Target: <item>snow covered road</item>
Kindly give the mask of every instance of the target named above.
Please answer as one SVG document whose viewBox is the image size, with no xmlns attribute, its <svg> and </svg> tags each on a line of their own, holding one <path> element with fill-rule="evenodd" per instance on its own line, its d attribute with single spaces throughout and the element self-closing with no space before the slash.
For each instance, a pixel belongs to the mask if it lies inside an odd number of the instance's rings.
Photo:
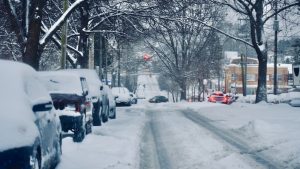
<svg viewBox="0 0 300 169">
<path fill-rule="evenodd" d="M 281 105 L 285 108 L 286 119 L 277 117 L 272 126 L 266 126 L 267 122 L 251 123 L 252 119 L 239 112 L 237 108 L 241 106 L 238 102 L 230 106 L 217 104 L 205 103 L 181 103 L 175 104 L 171 103 L 153 104 L 141 101 L 139 104 L 131 107 L 118 107 L 118 114 L 116 120 L 112 120 L 100 127 L 94 127 L 93 134 L 89 135 L 82 143 L 73 143 L 71 138 L 64 139 L 63 144 L 63 152 L 62 161 L 56 169 L 78 169 L 82 168 L 97 169 L 153 169 L 220 169 L 218 168 L 229 169 L 276 168 L 295 168 L 299 167 L 299 155 L 300 150 L 299 145 L 299 138 L 294 135 L 296 130 L 299 130 L 298 120 L 299 116 L 296 109 L 286 109 L 285 105 Z M 268 113 L 264 108 L 269 107 L 270 111 L 274 111 L 271 106 L 254 105 L 259 113 L 259 116 L 253 112 L 253 118 L 267 121 Z M 281 135 L 275 138 L 269 137 L 272 132 L 279 132 L 288 133 L 283 140 Z M 289 116 L 296 121 L 289 120 L 289 124 L 283 123 Z M 281 124 L 281 128 L 275 127 L 275 123 Z M 253 127 L 248 127 L 247 123 L 253 124 Z M 243 127 L 238 127 L 237 123 L 241 123 Z M 265 124 L 264 128 L 260 128 L 261 124 Z M 279 110 L 278 106 L 273 107 Z M 251 110 L 252 105 L 247 110 Z M 217 115 L 219 111 L 221 115 Z"/>
<path fill-rule="evenodd" d="M 183 169 L 206 168 L 276 168 L 277 165 L 272 165 L 274 163 L 254 154 L 247 154 L 248 148 L 245 148 L 246 144 L 240 142 L 229 138 L 233 136 L 226 133 L 220 134 L 221 130 L 218 129 L 209 124 L 209 119 L 202 117 L 188 109 L 165 109 L 162 107 L 157 108 L 149 108 L 146 113 L 148 117 L 148 121 L 144 131 L 144 137 L 141 148 L 141 159 L 140 168 L 156 168 L 167 169 L 178 168 Z M 232 147 L 231 143 L 235 143 Z"/>
</svg>

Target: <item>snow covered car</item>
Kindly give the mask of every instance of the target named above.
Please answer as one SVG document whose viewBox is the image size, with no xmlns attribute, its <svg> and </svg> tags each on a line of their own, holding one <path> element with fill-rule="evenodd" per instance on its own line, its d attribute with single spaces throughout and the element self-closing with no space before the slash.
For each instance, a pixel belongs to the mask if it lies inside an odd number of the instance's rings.
<svg viewBox="0 0 300 169">
<path fill-rule="evenodd" d="M 47 87 L 53 101 L 54 107 L 59 110 L 59 116 L 62 126 L 62 130 L 66 133 L 71 130 L 74 133 L 73 138 L 73 142 L 80 142 L 84 139 L 86 134 L 92 133 L 92 110 L 93 106 L 90 98 L 87 97 L 88 93 L 88 86 L 85 78 L 78 75 L 72 72 L 52 71 L 46 71 L 44 72 L 39 72 L 40 77 L 42 78 L 44 83 Z"/>
<path fill-rule="evenodd" d="M 300 107 L 300 98 L 295 98 L 291 99 L 288 103 L 290 105 L 294 107 Z"/>
<path fill-rule="evenodd" d="M 216 103 L 231 104 L 233 101 L 233 97 L 228 96 L 230 95 L 225 95 L 224 93 L 220 91 L 215 91 L 217 92 L 213 92 L 208 98 L 208 101 L 211 102 Z"/>
<path fill-rule="evenodd" d="M 111 119 L 115 119 L 116 117 L 116 104 L 115 99 L 116 99 L 112 93 L 112 91 L 110 87 L 106 85 L 103 85 L 103 90 L 106 94 L 108 99 L 109 105 L 109 118 Z"/>
<path fill-rule="evenodd" d="M 93 104 L 93 113 L 92 111 L 93 117 L 93 125 L 96 126 L 100 126 L 102 121 L 103 122 L 107 122 L 108 118 L 109 111 L 109 107 L 108 102 L 106 98 L 107 97 L 103 92 L 103 85 L 94 69 L 69 69 L 65 70 L 61 70 L 64 71 L 69 72 L 73 72 L 85 78 L 87 82 L 88 86 L 89 92 L 87 97 L 90 98 Z"/>
<path fill-rule="evenodd" d="M 136 95 L 135 94 L 130 92 L 131 100 L 132 104 L 137 104 L 138 101 Z"/>
<path fill-rule="evenodd" d="M 0 147 L 0 168 L 3 169 L 33 169 L 31 168 L 44 169 L 54 168 L 60 160 L 62 139 L 60 122 L 57 113 L 53 107 L 51 98 L 45 86 L 41 82 L 36 71 L 29 66 L 21 63 L 0 60 L 0 76 L 1 80 L 0 97 L 1 102 L 0 121 L 0 132 L 1 136 Z"/>
<path fill-rule="evenodd" d="M 155 96 L 150 99 L 149 100 L 150 103 L 155 103 L 168 102 L 168 98 L 167 98 L 164 96 Z"/>
<path fill-rule="evenodd" d="M 116 97 L 116 104 L 119 105 L 123 104 L 129 106 L 131 106 L 132 102 L 131 103 L 131 98 L 129 90 L 125 87 L 113 87 L 112 90 L 113 95 Z"/>
</svg>

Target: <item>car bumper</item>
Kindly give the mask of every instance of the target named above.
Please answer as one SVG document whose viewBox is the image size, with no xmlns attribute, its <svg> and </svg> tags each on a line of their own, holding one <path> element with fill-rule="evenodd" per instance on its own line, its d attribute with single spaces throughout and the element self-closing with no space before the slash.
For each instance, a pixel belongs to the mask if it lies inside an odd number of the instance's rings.
<svg viewBox="0 0 300 169">
<path fill-rule="evenodd" d="M 32 147 L 22 147 L 20 148 L 16 148 L 0 152 L 0 169 L 29 169 L 30 167 L 30 156 L 32 152 Z"/>
<path fill-rule="evenodd" d="M 64 115 L 59 117 L 60 119 L 61 124 L 62 128 L 62 131 L 67 132 L 69 130 L 75 130 L 82 126 L 83 119 L 82 121 L 83 116 L 64 116 Z"/>
</svg>

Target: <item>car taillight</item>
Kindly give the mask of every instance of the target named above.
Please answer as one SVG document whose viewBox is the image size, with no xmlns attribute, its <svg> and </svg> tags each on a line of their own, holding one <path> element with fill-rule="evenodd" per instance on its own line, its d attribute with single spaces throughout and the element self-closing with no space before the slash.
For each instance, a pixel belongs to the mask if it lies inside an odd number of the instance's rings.
<svg viewBox="0 0 300 169">
<path fill-rule="evenodd" d="M 90 111 L 92 107 L 92 103 L 90 102 L 85 102 L 85 105 L 84 103 L 86 110 L 86 111 Z"/>
<path fill-rule="evenodd" d="M 76 107 L 75 112 L 79 112 L 80 114 L 81 109 L 80 108 L 82 107 L 78 104 L 76 104 Z"/>
</svg>

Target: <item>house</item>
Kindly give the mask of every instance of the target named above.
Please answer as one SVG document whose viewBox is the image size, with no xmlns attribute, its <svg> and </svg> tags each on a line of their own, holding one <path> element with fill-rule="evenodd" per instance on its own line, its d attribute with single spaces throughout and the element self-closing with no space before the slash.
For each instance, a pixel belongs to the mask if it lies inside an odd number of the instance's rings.
<svg viewBox="0 0 300 169">
<path fill-rule="evenodd" d="M 243 89 L 242 84 L 242 72 L 241 63 L 240 59 L 233 59 L 230 64 L 225 66 L 225 91 L 227 92 L 238 93 L 242 93 Z M 247 87 L 247 94 L 255 94 L 256 92 L 257 85 L 258 81 L 258 60 L 254 58 L 247 58 L 247 83 L 246 81 Z M 289 73 L 288 65 L 284 64 L 278 64 L 277 67 L 277 73 L 278 87 L 279 91 L 286 92 L 290 88 L 288 83 Z M 268 91 L 272 91 L 273 88 L 274 64 L 268 64 L 267 67 L 267 87 Z"/>
</svg>

